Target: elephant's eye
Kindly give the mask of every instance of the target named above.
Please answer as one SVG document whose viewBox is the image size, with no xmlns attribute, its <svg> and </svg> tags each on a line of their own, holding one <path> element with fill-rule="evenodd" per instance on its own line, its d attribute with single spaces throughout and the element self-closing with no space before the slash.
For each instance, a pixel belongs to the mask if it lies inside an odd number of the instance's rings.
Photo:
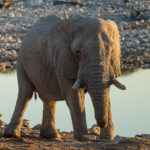
<svg viewBox="0 0 150 150">
<path fill-rule="evenodd" d="M 78 50 L 75 51 L 77 52 L 75 53 L 80 54 L 80 51 Z"/>
</svg>

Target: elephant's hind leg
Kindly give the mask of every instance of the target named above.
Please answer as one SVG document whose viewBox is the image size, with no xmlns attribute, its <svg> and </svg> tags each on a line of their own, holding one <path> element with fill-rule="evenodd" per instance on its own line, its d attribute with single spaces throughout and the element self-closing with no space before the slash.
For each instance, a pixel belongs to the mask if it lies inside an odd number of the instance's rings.
<svg viewBox="0 0 150 150">
<path fill-rule="evenodd" d="M 55 126 L 55 119 L 56 105 L 56 101 L 43 101 L 43 118 L 41 127 L 40 132 L 40 136 L 46 138 L 51 139 L 49 138 L 54 138 L 58 139 L 61 138 L 61 137 Z"/>
<path fill-rule="evenodd" d="M 10 123 L 5 130 L 4 135 L 6 137 L 14 137 L 18 138 L 22 135 L 20 135 L 20 131 L 22 124 L 24 113 L 27 107 L 28 103 L 32 96 L 34 88 L 33 90 L 33 88 L 32 84 L 26 74 L 24 70 L 22 65 L 20 64 L 18 64 L 17 74 L 18 78 L 19 91 L 17 100 L 14 112 L 12 117 Z"/>
</svg>

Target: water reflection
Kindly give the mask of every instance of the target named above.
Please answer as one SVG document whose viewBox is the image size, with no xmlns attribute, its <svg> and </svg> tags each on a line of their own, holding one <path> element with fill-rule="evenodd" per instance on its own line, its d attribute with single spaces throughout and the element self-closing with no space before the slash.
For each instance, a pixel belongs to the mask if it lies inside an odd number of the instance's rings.
<svg viewBox="0 0 150 150">
<path fill-rule="evenodd" d="M 127 86 L 127 91 L 121 91 L 112 86 L 110 92 L 112 107 L 112 112 L 115 129 L 115 135 L 128 136 L 134 136 L 135 134 L 150 133 L 150 121 L 149 117 L 150 111 L 150 74 L 150 70 L 139 70 L 131 74 L 125 75 L 117 79 Z M 18 90 L 16 73 L 15 72 L 6 74 L 1 73 L 0 76 L 0 100 L 0 111 L 3 115 L 2 119 L 8 123 L 14 110 L 15 105 L 17 97 Z M 62 131 L 72 131 L 72 125 L 69 111 L 67 106 L 65 102 L 57 102 L 56 123 L 56 127 Z M 29 105 L 25 114 L 24 118 L 29 119 L 31 126 L 41 123 L 42 117 L 42 103 L 39 99 L 37 100 L 32 99 Z M 91 127 L 95 122 L 93 107 L 90 98 L 87 93 L 85 97 L 85 102 L 87 121 L 88 127 Z"/>
</svg>

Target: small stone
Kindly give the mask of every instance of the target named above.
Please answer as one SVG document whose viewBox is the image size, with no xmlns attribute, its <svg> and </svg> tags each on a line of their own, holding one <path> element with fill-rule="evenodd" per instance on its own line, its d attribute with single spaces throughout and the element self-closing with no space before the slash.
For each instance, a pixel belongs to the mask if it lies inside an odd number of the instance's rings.
<svg viewBox="0 0 150 150">
<path fill-rule="evenodd" d="M 27 130 L 27 128 L 21 128 L 21 135 L 29 135 L 30 131 Z"/>
<path fill-rule="evenodd" d="M 97 135 L 101 134 L 100 133 L 100 127 L 95 124 L 96 125 L 93 125 L 89 130 L 88 128 L 89 133 Z"/>
<path fill-rule="evenodd" d="M 36 130 L 40 130 L 41 124 L 37 124 L 39 125 L 36 125 L 31 129 Z"/>
<path fill-rule="evenodd" d="M 10 15 L 12 18 L 16 16 L 14 15 L 16 14 L 12 13 Z"/>
<path fill-rule="evenodd" d="M 137 21 L 134 23 L 137 25 L 139 25 L 139 22 Z"/>
<path fill-rule="evenodd" d="M 124 4 L 125 3 L 131 2 L 131 0 L 124 0 Z"/>
<path fill-rule="evenodd" d="M 6 70 L 6 63 L 0 63 L 0 71 L 1 69 L 4 73 Z"/>
<path fill-rule="evenodd" d="M 144 66 L 144 62 L 142 61 L 140 61 L 140 64 L 143 69 Z"/>
<path fill-rule="evenodd" d="M 25 119 L 24 118 L 22 125 L 22 127 L 30 128 L 29 120 Z"/>
<path fill-rule="evenodd" d="M 127 137 L 122 137 L 118 135 L 117 135 L 114 140 L 113 143 L 118 144 L 118 143 L 127 139 Z"/>
<path fill-rule="evenodd" d="M 0 120 L 0 128 L 3 127 L 7 126 L 6 125 L 6 123 L 4 121 Z"/>
<path fill-rule="evenodd" d="M 98 138 L 94 135 L 84 135 L 83 138 L 83 140 L 96 140 Z"/>
<path fill-rule="evenodd" d="M 136 44 L 140 44 L 140 41 L 139 40 L 135 40 Z"/>
<path fill-rule="evenodd" d="M 134 136 L 136 137 L 139 137 L 150 140 L 150 134 L 143 134 L 139 135 Z"/>
<path fill-rule="evenodd" d="M 140 23 L 144 23 L 144 19 L 143 18 L 140 22 Z"/>
</svg>

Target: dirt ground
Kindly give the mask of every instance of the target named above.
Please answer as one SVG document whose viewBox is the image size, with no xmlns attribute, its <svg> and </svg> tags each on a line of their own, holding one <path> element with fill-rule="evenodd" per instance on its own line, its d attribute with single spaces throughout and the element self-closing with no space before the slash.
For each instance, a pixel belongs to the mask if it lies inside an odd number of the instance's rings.
<svg viewBox="0 0 150 150">
<path fill-rule="evenodd" d="M 103 150 L 149 150 L 150 148 L 150 135 L 138 135 L 134 137 L 124 137 L 116 136 L 114 140 L 112 141 L 108 140 L 104 140 L 98 139 L 98 136 L 92 135 L 88 135 L 84 141 L 79 141 L 74 139 L 73 137 L 73 133 L 62 132 L 61 135 L 62 135 L 62 139 L 58 141 L 59 140 L 53 139 L 48 139 L 40 138 L 39 134 L 39 130 L 35 130 L 27 128 L 22 131 L 22 135 L 20 139 L 12 138 L 7 138 L 3 137 L 3 135 L 4 129 L 0 129 L 0 150 L 31 150 L 29 149 L 36 150 L 58 150 L 62 149 L 67 150 L 75 150 L 77 149 L 82 150 L 87 149 L 94 150 L 98 149 Z"/>
</svg>

